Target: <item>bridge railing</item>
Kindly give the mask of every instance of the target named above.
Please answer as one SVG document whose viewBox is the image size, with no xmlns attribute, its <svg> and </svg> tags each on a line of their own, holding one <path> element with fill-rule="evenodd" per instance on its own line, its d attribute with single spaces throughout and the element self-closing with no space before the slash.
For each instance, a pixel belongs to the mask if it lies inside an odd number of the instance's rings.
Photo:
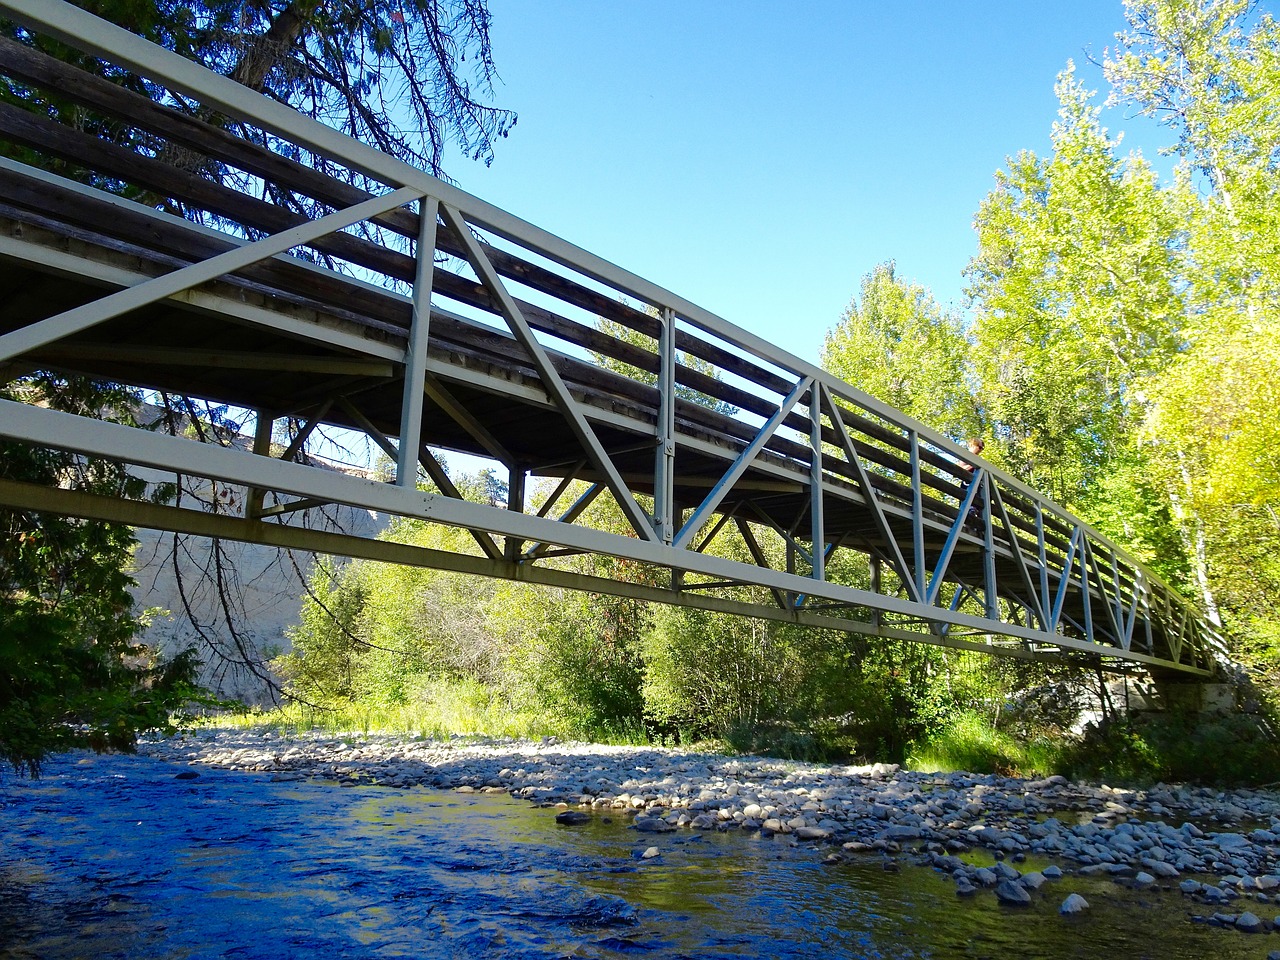
<svg viewBox="0 0 1280 960">
<path fill-rule="evenodd" d="M 5 402 L 0 434 L 243 481 L 256 495 L 241 536 L 266 537 L 261 525 L 332 499 L 468 527 L 492 575 L 523 576 L 551 556 L 546 545 L 631 557 L 678 574 L 655 598 L 847 629 L 1027 654 L 1073 652 L 1206 673 L 1222 658 L 1222 640 L 1186 600 L 1099 533 L 954 441 L 709 311 L 485 202 L 60 1 L 0 0 L 0 9 L 31 33 L 0 43 L 0 70 L 20 97 L 0 104 L 0 133 L 11 159 L 0 166 L 1 255 L 47 273 L 89 271 L 110 294 L 0 317 L 0 369 L 11 377 L 36 366 L 104 374 L 144 387 L 173 391 L 191 370 L 199 395 L 256 409 L 258 461 L 269 455 L 272 424 L 288 416 L 303 424 L 287 462 L 318 423 L 336 424 L 366 432 L 397 466 L 393 491 L 322 483 L 299 473 L 200 457 L 151 437 L 127 440 Z M 464 503 L 430 446 L 488 456 L 510 472 L 507 509 Z M 248 338 L 234 351 L 200 342 L 200 324 L 178 332 L 146 312 L 173 303 L 261 330 L 269 355 Z M 41 52 L 35 38 L 52 38 L 146 80 L 146 95 Z M 582 526 L 580 503 L 611 497 L 629 527 L 624 537 Z M 827 578 L 827 564 L 837 548 L 866 556 L 867 582 L 851 588 Z M 312 376 L 314 385 L 283 398 L 253 379 L 253 370 Z M 718 535 L 738 537 L 753 563 L 717 558 L 707 544 Z M 560 481 L 535 512 L 525 492 L 529 475 Z M 787 550 L 784 570 L 759 547 L 756 529 L 768 530 Z M 548 435 L 530 443 L 504 411 L 518 409 Z M 774 610 L 732 599 L 744 590 L 771 593 Z M 420 467 L 444 495 L 423 500 L 417 489 Z M 266 490 L 298 497 L 267 507 Z M 283 357 L 277 337 L 301 345 Z M 448 427 L 423 422 L 427 407 Z"/>
</svg>

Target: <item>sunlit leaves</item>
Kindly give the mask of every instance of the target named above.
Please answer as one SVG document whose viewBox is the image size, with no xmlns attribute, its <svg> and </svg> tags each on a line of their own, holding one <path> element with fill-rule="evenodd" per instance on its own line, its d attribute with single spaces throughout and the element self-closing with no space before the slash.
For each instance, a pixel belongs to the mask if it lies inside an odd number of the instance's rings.
<svg viewBox="0 0 1280 960">
<path fill-rule="evenodd" d="M 201 694 L 193 684 L 196 662 L 189 650 L 166 663 L 134 641 L 141 624 L 134 611 L 127 570 L 135 540 L 129 527 L 34 512 L 0 510 L 0 761 L 34 774 L 47 754 L 72 747 L 130 750 L 139 731 L 170 727 L 170 714 Z M 0 443 L 0 479 L 119 497 L 140 497 L 145 485 L 119 463 L 14 443 Z M 80 378 L 64 379 L 40 372 L 0 386 L 0 397 L 50 405 L 69 411 L 128 419 L 130 395 L 117 387 Z"/>
<path fill-rule="evenodd" d="M 838 324 L 827 334 L 822 355 L 823 367 L 862 390 L 938 430 L 959 439 L 980 433 L 980 418 L 972 391 L 972 377 L 968 359 L 969 347 L 958 316 L 940 306 L 923 286 L 900 279 L 892 262 L 880 264 L 862 280 L 860 297 L 851 302 Z"/>
<path fill-rule="evenodd" d="M 1058 78 L 1059 116 L 1052 129 L 1053 153 L 1044 159 L 1026 151 L 1011 159 L 975 218 L 980 251 L 966 272 L 977 308 L 975 361 L 983 391 L 1009 466 L 1066 503 L 1079 509 L 1142 415 L 1146 382 L 1177 348 L 1182 309 L 1177 293 L 1174 213 L 1148 164 L 1139 155 L 1119 156 L 1120 143 L 1099 124 L 1099 110 L 1070 67 Z"/>
</svg>

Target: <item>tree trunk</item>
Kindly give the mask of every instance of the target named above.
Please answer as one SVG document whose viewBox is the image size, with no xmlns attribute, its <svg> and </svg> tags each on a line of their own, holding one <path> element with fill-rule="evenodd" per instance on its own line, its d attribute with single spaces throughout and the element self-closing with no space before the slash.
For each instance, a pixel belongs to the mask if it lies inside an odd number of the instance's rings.
<svg viewBox="0 0 1280 960">
<path fill-rule="evenodd" d="M 1177 491 L 1169 490 L 1170 503 L 1182 537 L 1190 555 L 1193 573 L 1202 599 L 1207 617 L 1215 627 L 1221 627 L 1221 618 L 1209 579 L 1207 565 L 1207 546 L 1203 521 L 1193 510 L 1187 508 L 1181 495 Z M 1192 488 L 1192 478 L 1183 455 L 1178 453 L 1179 468 L 1184 485 L 1189 492 Z"/>
<path fill-rule="evenodd" d="M 315 6 L 316 0 L 293 0 L 278 14 L 267 31 L 252 42 L 229 76 L 243 85 L 261 93 L 268 73 L 283 59 L 285 54 L 299 39 Z"/>
</svg>

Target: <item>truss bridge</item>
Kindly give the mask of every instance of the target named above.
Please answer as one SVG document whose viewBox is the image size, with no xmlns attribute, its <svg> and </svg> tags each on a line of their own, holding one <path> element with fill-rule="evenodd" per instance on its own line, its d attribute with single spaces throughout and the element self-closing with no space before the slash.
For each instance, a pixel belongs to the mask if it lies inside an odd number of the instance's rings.
<svg viewBox="0 0 1280 960">
<path fill-rule="evenodd" d="M 0 437 L 248 489 L 238 509 L 155 503 L 0 480 L 0 506 L 498 577 L 1003 655 L 1210 676 L 1224 656 L 1222 638 L 1168 585 L 1082 521 L 954 442 L 801 359 L 666 290 L 468 194 L 59 0 L 0 0 L 0 12 L 27 30 L 108 63 L 107 75 L 145 77 L 145 88 L 89 74 L 28 44 L 0 39 L 0 72 L 20 98 L 0 104 L 0 385 L 42 369 L 101 378 L 160 395 L 195 397 L 243 411 L 254 437 L 239 448 L 65 413 L 0 398 Z M 450 552 L 311 529 L 307 513 L 334 503 L 468 530 L 472 549 Z M 384 481 L 321 468 L 305 455 L 308 439 L 334 427 L 368 436 L 392 464 Z M 462 497 L 437 458 L 454 451 L 488 459 L 506 482 L 506 503 L 479 503 Z M 573 561 L 585 553 L 625 559 L 635 578 L 595 577 Z M 592 501 L 618 519 L 612 527 L 582 522 Z"/>
</svg>

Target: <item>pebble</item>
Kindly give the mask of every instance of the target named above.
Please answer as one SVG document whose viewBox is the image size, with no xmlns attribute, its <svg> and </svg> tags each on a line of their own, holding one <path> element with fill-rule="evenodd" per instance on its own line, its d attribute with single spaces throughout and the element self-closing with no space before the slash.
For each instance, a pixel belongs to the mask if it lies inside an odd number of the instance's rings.
<svg viewBox="0 0 1280 960">
<path fill-rule="evenodd" d="M 1262 920 L 1254 914 L 1250 912 L 1244 912 L 1236 918 L 1235 925 L 1236 929 L 1246 933 L 1259 933 L 1265 931 L 1265 926 Z"/>
<path fill-rule="evenodd" d="M 1079 894 L 1073 893 L 1065 898 L 1059 909 L 1059 913 L 1067 915 L 1079 913 L 1090 908 L 1086 899 Z"/>
<path fill-rule="evenodd" d="M 995 895 L 1000 902 L 1012 905 L 1024 906 L 1031 904 L 1031 896 L 1027 889 L 1019 883 L 1009 880 L 1004 880 L 995 887 Z"/>
</svg>

